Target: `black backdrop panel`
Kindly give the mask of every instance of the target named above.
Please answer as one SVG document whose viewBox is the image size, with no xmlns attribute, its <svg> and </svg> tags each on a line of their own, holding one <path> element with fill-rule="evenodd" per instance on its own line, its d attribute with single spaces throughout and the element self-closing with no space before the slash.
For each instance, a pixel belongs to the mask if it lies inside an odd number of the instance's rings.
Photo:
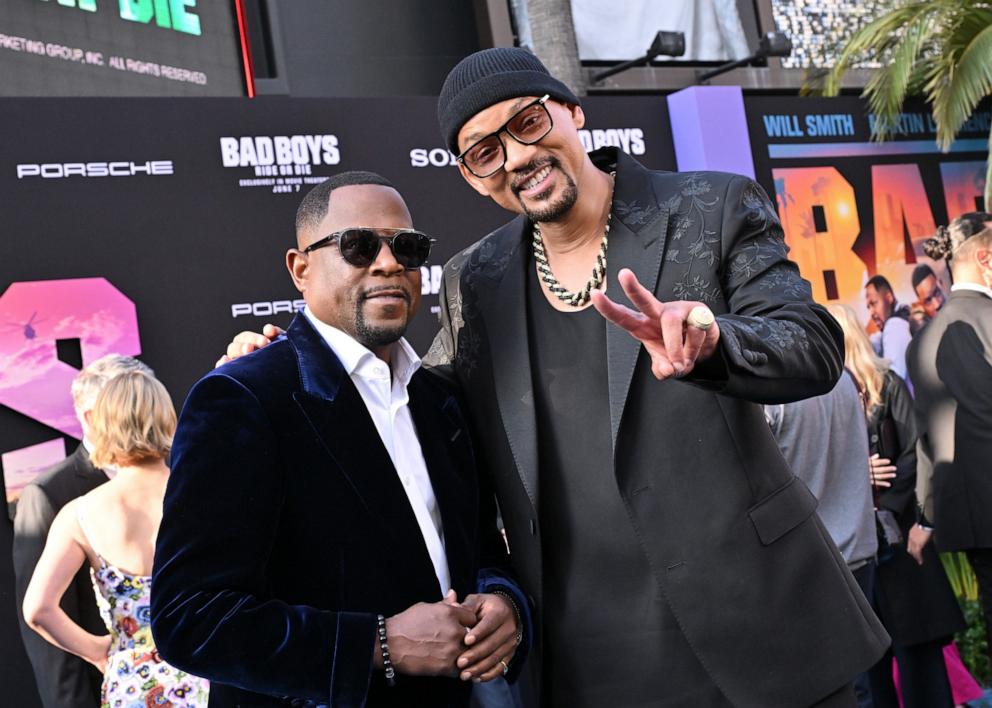
<svg viewBox="0 0 992 708">
<path fill-rule="evenodd" d="M 177 400 L 216 358 L 233 333 L 271 320 L 285 325 L 290 315 L 269 315 L 298 296 L 284 268 L 284 251 L 294 243 L 293 220 L 298 202 L 314 182 L 347 169 L 375 169 L 394 182 L 408 200 L 416 225 L 439 239 L 432 261 L 436 270 L 449 257 L 508 219 L 506 212 L 478 195 L 462 180 L 450 154 L 440 146 L 432 99 L 262 99 L 253 100 L 77 99 L 70 103 L 48 99 L 0 100 L 2 131 L 18 139 L 4 143 L 0 160 L 1 215 L 7 235 L 0 243 L 0 290 L 13 282 L 104 276 L 136 304 L 144 359 L 154 366 Z M 582 136 L 589 146 L 621 144 L 651 167 L 672 168 L 674 161 L 663 100 L 651 98 L 589 99 L 586 106 L 587 127 Z M 429 311 L 437 304 L 436 289 L 427 295 L 408 336 L 420 352 L 424 351 L 437 327 Z M 0 452 L 24 440 L 8 440 L 0 434 Z"/>
<path fill-rule="evenodd" d="M 5 67 L 0 96 L 240 96 L 246 92 L 234 0 L 191 0 L 164 2 L 157 0 L 4 0 L 0 5 L 0 64 Z"/>
<path fill-rule="evenodd" d="M 507 220 L 508 215 L 465 184 L 437 132 L 434 99 L 50 99 L 0 99 L 0 130 L 7 138 L 0 145 L 0 347 L 0 362 L 10 363 L 20 348 L 54 338 L 68 308 L 92 319 L 103 301 L 92 304 L 89 292 L 57 290 L 65 279 L 104 279 L 120 293 L 114 304 L 126 321 L 127 299 L 135 306 L 142 359 L 152 366 L 180 405 L 190 385 L 211 367 L 234 333 L 270 322 L 286 326 L 298 296 L 284 267 L 284 251 L 294 243 L 293 223 L 296 207 L 311 182 L 346 169 L 372 169 L 389 178 L 407 198 L 417 226 L 439 238 L 420 311 L 407 336 L 424 353 L 436 330 L 436 289 L 444 260 Z M 590 98 L 585 102 L 587 126 L 581 136 L 589 147 L 616 143 L 653 168 L 675 168 L 664 100 L 653 96 L 620 99 Z M 64 422 L 67 398 L 52 403 L 50 415 L 18 412 L 12 407 L 9 376 L 20 364 L 0 373 L 0 453 L 7 454 L 62 437 L 68 452 L 76 445 Z M 10 523 L 0 523 L 0 635 L 6 639 L 0 678 L 13 705 L 34 706 L 32 680 L 16 636 L 9 555 Z M 57 349 L 64 367 L 91 359 L 113 340 L 125 348 L 137 344 L 126 336 L 97 338 L 70 333 Z M 35 401 L 69 396 L 67 384 L 48 394 L 39 381 Z M 46 281 L 37 297 L 16 295 L 31 281 Z M 84 280 L 86 287 L 106 292 L 103 281 Z M 32 341 L 23 326 L 33 317 Z M 14 469 L 4 469 L 8 484 L 14 482 Z M 51 423 L 61 415 L 62 428 Z"/>
</svg>

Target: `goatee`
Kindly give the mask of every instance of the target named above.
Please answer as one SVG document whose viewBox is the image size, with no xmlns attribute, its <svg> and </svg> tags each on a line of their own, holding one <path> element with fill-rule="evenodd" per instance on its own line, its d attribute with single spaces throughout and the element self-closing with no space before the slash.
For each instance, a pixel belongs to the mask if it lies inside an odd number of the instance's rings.
<svg viewBox="0 0 992 708">
<path fill-rule="evenodd" d="M 551 187 L 545 192 L 534 196 L 533 201 L 544 202 L 537 206 L 526 204 L 520 197 L 520 186 L 516 184 L 511 186 L 511 190 L 518 199 L 525 215 L 532 221 L 544 223 L 558 221 L 566 215 L 577 201 L 578 193 L 576 182 L 561 167 L 561 162 L 556 158 L 551 156 L 545 159 L 533 162 L 522 168 L 517 172 L 532 174 L 545 167 L 550 166 L 553 170 L 557 170 L 564 179 L 564 190 L 560 197 L 554 202 L 546 201 L 550 196 Z"/>
</svg>

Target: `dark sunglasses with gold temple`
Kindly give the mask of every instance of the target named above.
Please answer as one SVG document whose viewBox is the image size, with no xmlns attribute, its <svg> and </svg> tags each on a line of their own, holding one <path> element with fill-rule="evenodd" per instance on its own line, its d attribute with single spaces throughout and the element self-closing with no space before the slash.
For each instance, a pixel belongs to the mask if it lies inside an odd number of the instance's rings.
<svg viewBox="0 0 992 708">
<path fill-rule="evenodd" d="M 383 243 L 388 244 L 395 260 L 408 271 L 416 269 L 427 263 L 434 240 L 421 232 L 409 229 L 391 228 L 354 227 L 332 233 L 316 241 L 302 250 L 306 254 L 337 241 L 342 259 L 356 268 L 366 268 L 375 262 Z"/>
<path fill-rule="evenodd" d="M 455 158 L 474 175 L 479 178 L 486 178 L 493 175 L 506 164 L 506 147 L 499 134 L 504 132 L 520 144 L 531 145 L 543 139 L 553 129 L 553 121 L 550 113 L 545 105 L 551 95 L 545 95 L 523 107 L 512 116 L 498 129 L 474 142 Z"/>
</svg>

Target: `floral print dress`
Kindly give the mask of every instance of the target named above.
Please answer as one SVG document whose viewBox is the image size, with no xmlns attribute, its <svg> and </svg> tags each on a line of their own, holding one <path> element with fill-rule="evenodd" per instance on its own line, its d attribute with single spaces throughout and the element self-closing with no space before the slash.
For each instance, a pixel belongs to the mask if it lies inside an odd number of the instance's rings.
<svg viewBox="0 0 992 708">
<path fill-rule="evenodd" d="M 192 676 L 165 663 L 156 650 L 150 627 L 150 598 L 151 578 L 147 576 L 135 576 L 122 571 L 97 554 L 101 567 L 91 571 L 100 606 L 112 638 L 101 694 L 101 708 L 206 708 L 208 700 L 208 681 Z"/>
</svg>

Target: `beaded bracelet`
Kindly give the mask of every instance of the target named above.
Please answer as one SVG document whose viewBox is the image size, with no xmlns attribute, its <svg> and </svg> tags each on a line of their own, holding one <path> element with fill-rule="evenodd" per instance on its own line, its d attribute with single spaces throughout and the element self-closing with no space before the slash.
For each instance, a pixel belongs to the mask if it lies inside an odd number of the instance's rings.
<svg viewBox="0 0 992 708">
<path fill-rule="evenodd" d="M 508 592 L 498 589 L 492 591 L 492 594 L 502 597 L 510 604 L 515 616 L 517 627 L 517 632 L 515 638 L 515 644 L 518 645 L 523 641 L 523 626 L 522 615 L 516 601 Z"/>
<path fill-rule="evenodd" d="M 377 617 L 377 629 L 385 676 L 387 686 L 391 687 L 395 686 L 395 670 L 391 661 L 387 642 L 385 618 L 380 613 Z"/>
</svg>

